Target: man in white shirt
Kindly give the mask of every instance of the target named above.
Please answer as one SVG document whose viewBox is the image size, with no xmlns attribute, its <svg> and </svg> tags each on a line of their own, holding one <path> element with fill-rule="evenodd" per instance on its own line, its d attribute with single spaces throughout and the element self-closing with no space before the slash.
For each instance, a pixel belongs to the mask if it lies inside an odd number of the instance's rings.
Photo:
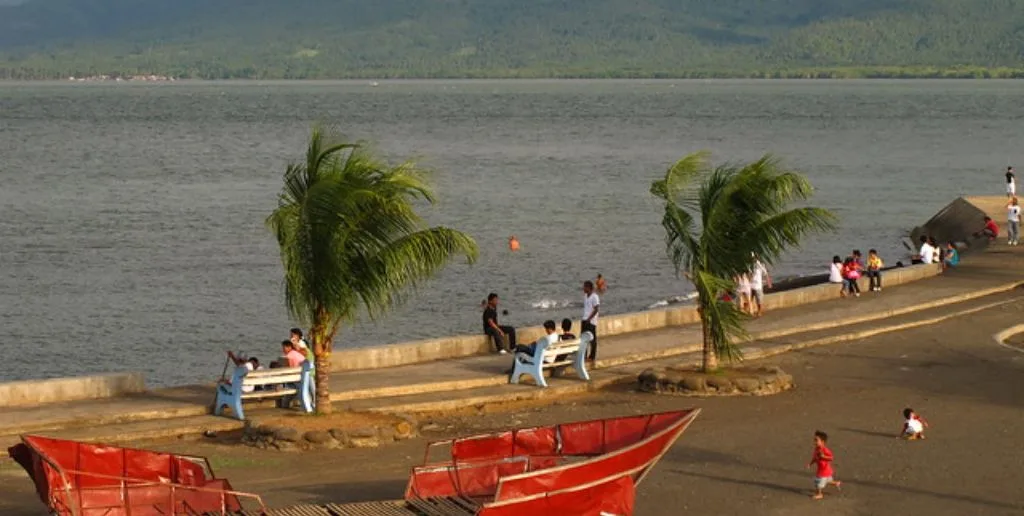
<svg viewBox="0 0 1024 516">
<path fill-rule="evenodd" d="M 1008 205 L 1008 216 L 1008 245 L 1019 245 L 1019 231 L 1021 215 L 1021 207 L 1020 209 L 1018 198 L 1013 197 Z"/>
<path fill-rule="evenodd" d="M 933 263 L 936 249 L 930 244 L 927 236 L 922 235 L 919 240 L 922 243 L 917 257 L 912 260 L 912 263 L 917 264 L 928 264 Z"/>
<path fill-rule="evenodd" d="M 764 289 L 766 285 L 770 288 L 772 286 L 772 282 L 765 265 L 759 259 L 755 257 L 753 267 L 750 274 L 751 290 L 751 296 L 754 303 L 754 317 L 760 317 L 763 313 L 763 307 Z"/>
<path fill-rule="evenodd" d="M 589 280 L 584 282 L 583 287 L 584 296 L 583 311 L 580 334 L 581 339 L 584 332 L 590 332 L 593 337 L 590 343 L 587 355 L 587 359 L 591 361 L 595 361 L 597 352 L 597 329 L 598 315 L 600 302 L 599 297 L 594 291 L 594 284 Z"/>
<path fill-rule="evenodd" d="M 560 338 L 557 332 L 556 323 L 552 320 L 548 320 L 543 323 L 545 331 L 545 335 L 533 343 L 526 345 L 517 345 L 515 349 L 515 353 L 524 353 L 532 357 L 535 355 L 537 345 L 544 341 L 549 346 L 559 341 Z"/>
</svg>

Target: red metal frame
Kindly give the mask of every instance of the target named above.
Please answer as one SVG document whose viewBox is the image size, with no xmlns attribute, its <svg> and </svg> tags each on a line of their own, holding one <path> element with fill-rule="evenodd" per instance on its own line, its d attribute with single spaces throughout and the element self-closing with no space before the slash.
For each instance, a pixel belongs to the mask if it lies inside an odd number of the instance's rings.
<svg viewBox="0 0 1024 516">
<path fill-rule="evenodd" d="M 614 418 L 521 429 L 429 443 L 422 466 L 413 469 L 406 493 L 407 500 L 441 497 L 459 497 L 472 499 L 481 504 L 480 515 L 498 516 L 521 514 L 536 516 L 564 514 L 631 514 L 636 486 L 699 414 L 699 409 Z M 450 459 L 431 462 L 431 452 L 441 446 L 448 446 Z"/>
<path fill-rule="evenodd" d="M 37 486 L 37 492 L 53 513 L 63 516 L 139 516 L 177 514 L 229 514 L 243 509 L 242 499 L 254 502 L 265 513 L 265 506 L 258 495 L 233 490 L 229 482 L 215 476 L 209 463 L 205 458 L 94 444 L 35 436 L 22 436 L 23 443 L 11 448 L 8 453 L 25 468 Z"/>
</svg>

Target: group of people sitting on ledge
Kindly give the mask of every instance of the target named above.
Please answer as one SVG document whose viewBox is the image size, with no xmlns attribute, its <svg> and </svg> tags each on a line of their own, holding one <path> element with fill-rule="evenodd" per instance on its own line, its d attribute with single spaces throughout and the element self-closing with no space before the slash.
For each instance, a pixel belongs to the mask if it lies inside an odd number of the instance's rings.
<svg viewBox="0 0 1024 516">
<path fill-rule="evenodd" d="M 526 345 L 517 344 L 516 329 L 511 326 L 498 324 L 498 312 L 499 296 L 495 293 L 490 293 L 483 305 L 483 333 L 492 339 L 495 349 L 499 354 L 516 353 L 522 352 L 532 356 L 536 348 L 537 342 Z M 583 316 L 581 320 L 581 333 L 590 332 L 593 337 L 588 347 L 587 360 L 595 361 L 597 352 L 597 326 L 600 304 L 600 300 L 593 282 L 585 281 L 583 285 Z M 578 338 L 575 334 L 571 333 L 573 321 L 567 318 L 561 322 L 562 333 L 557 333 L 556 323 L 552 320 L 544 321 L 546 335 L 540 339 L 549 339 L 549 343 L 561 340 L 569 340 Z M 503 315 L 507 315 L 507 311 L 503 311 Z"/>
<path fill-rule="evenodd" d="M 861 251 L 856 249 L 843 260 L 837 254 L 833 258 L 830 266 L 829 283 L 841 284 L 840 297 L 851 295 L 858 298 L 861 292 L 858 280 L 865 275 L 869 278 L 869 289 L 873 292 L 878 292 L 882 290 L 882 271 L 885 265 L 876 249 L 869 249 L 866 263 L 865 264 Z"/>
</svg>

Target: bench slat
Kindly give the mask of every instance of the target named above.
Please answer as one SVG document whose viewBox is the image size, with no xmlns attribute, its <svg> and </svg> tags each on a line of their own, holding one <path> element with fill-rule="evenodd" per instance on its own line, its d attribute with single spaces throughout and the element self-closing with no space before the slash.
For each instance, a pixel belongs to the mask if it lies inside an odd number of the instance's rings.
<svg viewBox="0 0 1024 516">
<path fill-rule="evenodd" d="M 279 390 L 256 391 L 242 394 L 242 399 L 257 399 L 273 397 L 280 397 L 294 395 L 298 392 L 297 389 L 283 389 Z"/>
<path fill-rule="evenodd" d="M 296 367 L 292 368 L 279 368 L 261 369 L 253 371 L 249 371 L 246 375 L 248 377 L 267 377 L 291 374 L 299 374 L 303 371 L 301 367 Z"/>
<path fill-rule="evenodd" d="M 298 383 L 301 379 L 301 374 L 292 374 L 290 375 L 286 375 L 274 377 L 249 378 L 248 375 L 243 379 L 242 385 L 247 386 L 268 385 L 273 384 Z"/>
</svg>

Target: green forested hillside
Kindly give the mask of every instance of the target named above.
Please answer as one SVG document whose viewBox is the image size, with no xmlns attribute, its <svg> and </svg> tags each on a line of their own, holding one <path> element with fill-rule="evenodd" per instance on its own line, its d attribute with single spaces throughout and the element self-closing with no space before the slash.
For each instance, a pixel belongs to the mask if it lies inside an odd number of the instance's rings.
<svg viewBox="0 0 1024 516">
<path fill-rule="evenodd" d="M 1015 0 L 619 0 L 31 0 L 16 6 L 0 6 L 0 78 L 47 78 L 103 74 L 157 74 L 203 78 L 469 77 L 607 77 L 712 76 L 1017 75 L 1024 66 L 1024 2 Z"/>
</svg>

